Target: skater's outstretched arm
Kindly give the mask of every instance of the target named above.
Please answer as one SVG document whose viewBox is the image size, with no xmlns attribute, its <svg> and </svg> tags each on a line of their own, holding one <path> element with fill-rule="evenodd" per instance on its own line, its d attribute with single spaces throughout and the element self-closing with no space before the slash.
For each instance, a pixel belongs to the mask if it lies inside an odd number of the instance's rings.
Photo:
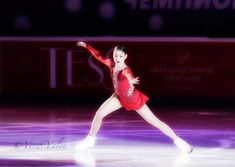
<svg viewBox="0 0 235 167">
<path fill-rule="evenodd" d="M 102 56 L 99 51 L 98 51 L 91 46 L 84 42 L 77 42 L 77 46 L 80 46 L 86 48 L 92 55 L 94 57 L 99 61 L 107 66 L 110 66 L 112 62 L 111 59 L 107 59 Z"/>
</svg>

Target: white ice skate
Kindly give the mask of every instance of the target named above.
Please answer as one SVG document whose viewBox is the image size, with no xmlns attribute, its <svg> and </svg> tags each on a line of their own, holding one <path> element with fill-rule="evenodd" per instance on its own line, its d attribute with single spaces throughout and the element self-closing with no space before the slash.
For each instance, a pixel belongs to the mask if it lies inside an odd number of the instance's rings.
<svg viewBox="0 0 235 167">
<path fill-rule="evenodd" d="M 82 141 L 78 143 L 75 147 L 76 150 L 79 151 L 85 150 L 94 146 L 95 144 L 95 139 L 97 138 L 89 135 L 87 135 L 87 137 Z"/>
<path fill-rule="evenodd" d="M 193 148 L 186 142 L 182 139 L 178 137 L 174 140 L 174 143 L 182 152 L 187 153 L 191 153 L 193 150 Z"/>
</svg>

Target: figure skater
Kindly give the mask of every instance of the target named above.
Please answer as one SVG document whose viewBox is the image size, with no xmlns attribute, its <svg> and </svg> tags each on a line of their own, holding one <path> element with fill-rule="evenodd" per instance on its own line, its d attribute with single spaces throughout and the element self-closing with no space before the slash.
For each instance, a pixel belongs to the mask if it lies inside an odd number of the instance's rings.
<svg viewBox="0 0 235 167">
<path fill-rule="evenodd" d="M 96 135 L 100 128 L 102 123 L 103 118 L 109 114 L 123 107 L 127 110 L 134 110 L 143 117 L 143 119 L 161 131 L 166 135 L 171 138 L 177 147 L 182 151 L 186 153 L 190 153 L 194 150 L 189 144 L 175 134 L 173 130 L 166 124 L 157 118 L 149 108 L 146 104 L 148 97 L 136 89 L 134 85 L 139 83 L 139 77 L 134 78 L 131 70 L 124 61 L 127 59 L 127 54 L 123 46 L 116 46 L 113 50 L 113 59 L 107 59 L 102 56 L 98 51 L 86 43 L 82 42 L 77 42 L 77 45 L 86 49 L 99 61 L 108 67 L 110 71 L 113 83 L 114 88 L 114 92 L 100 107 L 97 111 L 93 119 L 91 127 L 89 133 L 84 140 L 76 145 L 76 150 L 83 150 L 94 146 L 95 144 Z"/>
</svg>

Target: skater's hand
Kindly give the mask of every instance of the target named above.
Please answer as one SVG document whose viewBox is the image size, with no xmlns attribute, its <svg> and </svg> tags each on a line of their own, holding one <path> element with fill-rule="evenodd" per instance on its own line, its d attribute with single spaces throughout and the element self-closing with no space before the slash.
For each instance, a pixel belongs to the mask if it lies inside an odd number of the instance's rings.
<svg viewBox="0 0 235 167">
<path fill-rule="evenodd" d="M 129 78 L 129 85 L 130 87 L 127 93 L 128 98 L 129 97 L 133 95 L 134 89 L 134 87 L 135 89 L 134 84 L 139 84 L 139 77 L 135 77 L 137 78 Z"/>
<path fill-rule="evenodd" d="M 81 41 L 79 42 L 77 42 L 77 46 L 86 47 L 86 43 Z"/>
<path fill-rule="evenodd" d="M 132 84 L 139 84 L 140 80 L 139 81 L 139 77 L 137 77 L 130 80 L 131 85 Z"/>
</svg>

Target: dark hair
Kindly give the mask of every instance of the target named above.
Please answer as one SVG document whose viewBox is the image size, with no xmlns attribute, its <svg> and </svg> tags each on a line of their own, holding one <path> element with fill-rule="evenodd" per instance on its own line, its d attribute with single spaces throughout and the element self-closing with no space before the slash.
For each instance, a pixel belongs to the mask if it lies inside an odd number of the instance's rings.
<svg viewBox="0 0 235 167">
<path fill-rule="evenodd" d="M 116 48 L 116 49 L 121 51 L 125 53 L 126 53 L 126 48 L 124 46 L 118 45 L 114 47 Z"/>
</svg>

